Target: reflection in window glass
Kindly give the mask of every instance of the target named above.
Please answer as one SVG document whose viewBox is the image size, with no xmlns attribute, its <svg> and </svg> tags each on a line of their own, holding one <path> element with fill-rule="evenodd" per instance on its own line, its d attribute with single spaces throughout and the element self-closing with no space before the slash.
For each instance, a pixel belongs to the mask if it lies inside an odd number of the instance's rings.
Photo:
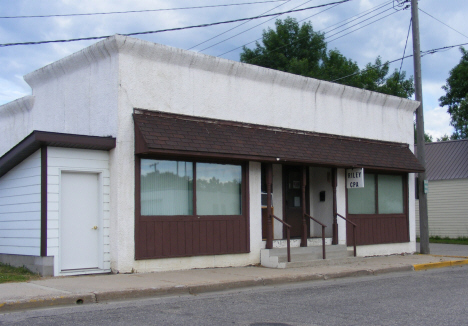
<svg viewBox="0 0 468 326">
<path fill-rule="evenodd" d="M 181 161 L 167 161 L 161 160 L 141 159 L 141 215 L 189 215 L 193 214 L 193 163 Z"/>
<path fill-rule="evenodd" d="M 348 189 L 348 214 L 375 214 L 375 174 L 364 174 L 364 188 L 352 188 Z"/>
<path fill-rule="evenodd" d="M 379 213 L 382 214 L 403 213 L 403 179 L 401 175 L 384 175 L 378 174 L 378 201 Z"/>
<path fill-rule="evenodd" d="M 241 205 L 242 166 L 237 165 L 217 164 L 207 163 L 196 163 L 196 171 L 197 175 L 196 184 L 196 191 L 197 215 L 238 215 L 242 214 Z"/>
</svg>

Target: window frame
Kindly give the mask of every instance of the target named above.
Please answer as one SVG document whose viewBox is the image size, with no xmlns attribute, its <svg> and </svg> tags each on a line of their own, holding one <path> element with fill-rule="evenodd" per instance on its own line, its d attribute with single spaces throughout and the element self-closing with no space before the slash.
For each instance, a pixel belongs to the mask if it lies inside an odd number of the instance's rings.
<svg viewBox="0 0 468 326">
<path fill-rule="evenodd" d="M 396 173 L 371 170 L 366 170 L 365 173 L 372 174 L 374 175 L 374 180 L 375 188 L 374 197 L 375 213 L 365 214 L 367 213 L 359 213 L 357 214 L 349 213 L 348 188 L 346 188 L 346 212 L 348 216 L 361 216 L 384 215 L 403 215 L 407 214 L 408 208 L 408 173 Z M 402 194 L 403 206 L 402 213 L 379 213 L 379 205 L 378 194 L 379 190 L 378 183 L 378 174 L 383 175 L 395 175 L 402 176 Z"/>
<path fill-rule="evenodd" d="M 376 214 L 350 214 L 348 208 L 348 188 L 346 188 L 346 215 L 348 219 L 357 225 L 356 245 L 368 245 L 388 243 L 404 243 L 410 241 L 409 218 L 409 200 L 408 187 L 409 173 L 390 171 L 372 170 L 366 169 L 364 173 L 375 174 L 375 179 L 376 187 L 375 196 Z M 385 175 L 402 175 L 403 199 L 403 213 L 388 213 L 383 214 L 379 213 L 378 204 L 378 174 Z M 346 223 L 347 244 L 351 246 L 354 242 L 354 237 L 352 227 Z"/>
<path fill-rule="evenodd" d="M 246 178 L 245 167 L 246 163 L 238 161 L 225 161 L 201 160 L 182 158 L 165 158 L 140 156 L 138 160 L 138 167 L 139 173 L 135 175 L 138 180 L 139 185 L 137 189 L 138 193 L 139 201 L 134 203 L 137 205 L 140 217 L 144 219 L 147 218 L 170 219 L 184 220 L 185 218 L 189 219 L 208 218 L 213 216 L 218 218 L 227 217 L 239 217 L 244 216 L 245 211 L 246 195 L 245 182 Z M 193 172 L 192 179 L 193 179 L 192 186 L 192 204 L 193 210 L 192 214 L 182 215 L 141 215 L 141 160 L 143 159 L 171 161 L 180 161 L 189 162 L 193 164 L 192 168 Z M 197 214 L 197 163 L 219 164 L 226 165 L 235 165 L 241 167 L 241 192 L 240 196 L 241 204 L 241 214 L 229 215 L 209 215 Z"/>
<path fill-rule="evenodd" d="M 250 253 L 250 233 L 249 168 L 249 162 L 247 161 L 232 159 L 214 159 L 193 157 L 162 155 L 135 155 L 135 228 L 134 232 L 135 248 L 135 260 L 163 258 L 184 257 L 226 254 Z M 193 184 L 194 186 L 193 200 L 194 204 L 192 215 L 141 215 L 141 159 L 146 159 L 193 162 L 194 166 Z M 241 166 L 242 175 L 241 194 L 241 215 L 204 215 L 196 214 L 196 163 L 208 163 L 238 165 Z M 170 243 L 166 243 L 166 247 L 162 249 L 162 254 L 149 253 L 147 245 L 142 243 L 146 241 L 148 230 L 144 227 L 150 223 L 162 225 L 171 224 L 171 237 L 173 237 L 177 228 L 178 235 L 174 236 L 178 239 L 170 239 Z M 206 234 L 207 237 L 215 237 L 212 247 L 205 250 L 197 250 L 187 247 L 189 239 L 183 239 L 183 229 L 190 225 L 200 225 L 204 223 L 215 227 L 213 230 L 214 234 Z M 216 234 L 216 225 L 229 225 L 235 223 L 240 229 L 236 231 L 239 238 L 232 234 L 230 230 L 220 229 L 223 234 L 227 234 L 228 240 L 222 240 L 222 234 Z M 203 237 L 203 234 L 192 235 L 195 236 Z M 214 240 L 207 238 L 207 242 Z M 222 241 L 228 241 L 228 244 Z M 164 233 L 163 237 L 167 237 Z"/>
</svg>

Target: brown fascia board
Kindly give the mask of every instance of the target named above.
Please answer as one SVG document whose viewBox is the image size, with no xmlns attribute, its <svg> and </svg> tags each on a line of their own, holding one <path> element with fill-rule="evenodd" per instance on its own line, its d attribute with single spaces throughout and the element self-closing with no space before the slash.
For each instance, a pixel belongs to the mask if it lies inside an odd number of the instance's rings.
<svg viewBox="0 0 468 326">
<path fill-rule="evenodd" d="M 270 157 L 247 155 L 227 154 L 204 152 L 185 151 L 167 150 L 155 150 L 149 149 L 146 151 L 136 152 L 137 155 L 150 158 L 155 155 L 169 159 L 181 158 L 182 159 L 186 158 L 220 161 L 226 161 L 226 162 L 234 160 L 243 161 L 252 161 L 264 163 L 295 165 L 307 165 L 319 167 L 326 167 L 343 168 L 347 169 L 352 168 L 361 168 L 380 171 L 409 172 L 416 173 L 425 171 L 422 169 L 394 168 L 386 166 L 369 165 L 363 164 L 352 165 L 346 164 L 325 162 L 301 160 L 289 159 L 283 159 L 277 160 L 276 158 Z"/>
<path fill-rule="evenodd" d="M 0 177 L 5 174 L 21 162 L 43 146 L 86 149 L 101 150 L 109 150 L 115 148 L 116 144 L 116 139 L 113 137 L 106 137 L 79 135 L 40 131 L 34 131 L 30 134 L 0 158 Z"/>
</svg>

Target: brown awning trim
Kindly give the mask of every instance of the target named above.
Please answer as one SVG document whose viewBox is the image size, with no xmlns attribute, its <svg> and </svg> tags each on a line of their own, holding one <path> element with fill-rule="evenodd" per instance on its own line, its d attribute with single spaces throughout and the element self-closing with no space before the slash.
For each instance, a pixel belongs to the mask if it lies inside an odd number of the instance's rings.
<svg viewBox="0 0 468 326">
<path fill-rule="evenodd" d="M 406 172 L 420 172 L 425 170 L 406 144 L 348 137 L 260 125 L 205 118 L 154 111 L 135 109 L 133 114 L 135 125 L 135 154 L 150 154 L 227 159 L 235 159 L 265 162 L 295 163 L 335 167 L 360 167 L 381 170 L 392 170 Z"/>
<path fill-rule="evenodd" d="M 34 131 L 0 158 L 0 177 L 7 173 L 9 171 L 40 148 L 46 146 L 87 149 L 100 150 L 109 150 L 115 148 L 116 144 L 116 139 L 112 137 L 103 137 L 68 134 L 40 131 Z"/>
</svg>

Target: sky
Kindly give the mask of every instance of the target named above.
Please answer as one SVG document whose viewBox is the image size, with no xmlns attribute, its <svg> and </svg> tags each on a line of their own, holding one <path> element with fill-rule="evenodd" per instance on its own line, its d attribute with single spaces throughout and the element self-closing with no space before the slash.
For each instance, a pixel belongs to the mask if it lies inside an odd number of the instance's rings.
<svg viewBox="0 0 468 326">
<path fill-rule="evenodd" d="M 81 0 L 0 0 L 0 44 L 36 41 L 43 41 L 102 36 L 150 31 L 232 20 L 327 4 L 341 0 L 289 0 L 283 1 L 249 0 Z M 324 32 L 329 49 L 337 49 L 345 56 L 357 62 L 361 68 L 379 56 L 385 61 L 392 61 L 403 57 L 411 15 L 410 9 L 402 9 L 395 0 L 351 0 L 345 3 L 244 22 L 135 36 L 140 39 L 237 61 L 244 45 L 251 48 L 255 45 L 254 41 L 260 38 L 263 30 L 274 27 L 275 19 L 283 19 L 290 16 L 301 22 L 311 21 L 315 31 Z M 22 77 L 29 73 L 97 42 L 87 41 L 0 47 L 0 105 L 32 93 L 29 86 Z M 460 44 L 468 43 L 468 0 L 419 0 L 420 37 L 421 51 Z M 461 53 L 457 47 L 422 56 L 422 76 L 425 131 L 435 139 L 453 132 L 447 108 L 439 106 L 438 99 L 445 94 L 443 87 L 451 69 L 460 61 Z M 3 18 L 15 16 L 59 15 L 141 10 L 154 10 L 142 12 L 99 15 L 26 18 Z M 413 75 L 413 58 L 406 58 L 402 64 L 402 69 L 409 76 Z M 412 54 L 412 38 L 410 32 L 405 54 Z M 155 11 L 157 9 L 170 9 L 202 6 L 206 8 Z M 392 64 L 390 70 L 400 69 L 401 60 Z"/>
</svg>

